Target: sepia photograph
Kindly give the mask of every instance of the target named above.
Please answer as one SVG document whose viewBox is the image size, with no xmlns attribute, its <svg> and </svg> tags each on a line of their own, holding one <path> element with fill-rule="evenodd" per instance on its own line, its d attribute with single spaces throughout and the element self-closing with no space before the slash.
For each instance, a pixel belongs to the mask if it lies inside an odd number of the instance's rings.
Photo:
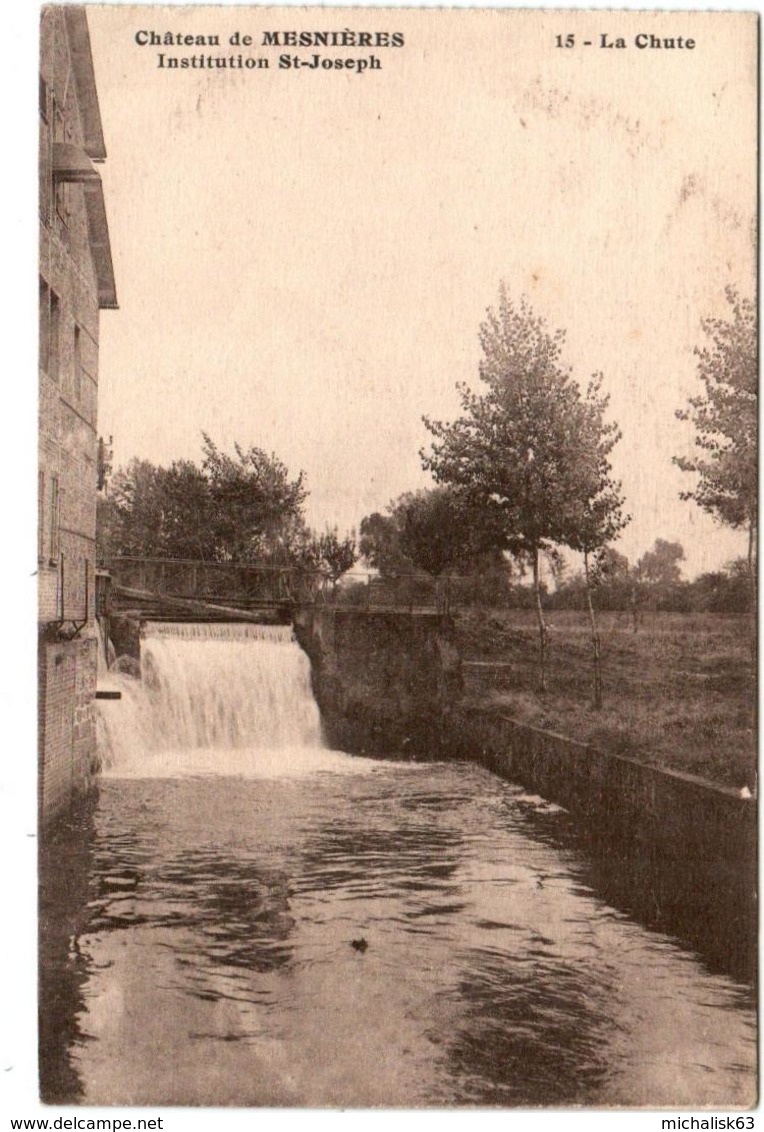
<svg viewBox="0 0 764 1132">
<path fill-rule="evenodd" d="M 37 859 L 38 1096 L 41 1105 L 151 1110 L 139 1127 L 160 1128 L 162 1109 L 692 1110 L 708 1130 L 722 1111 L 751 1129 L 757 1096 L 758 15 L 741 11 L 57 4 L 39 10 L 39 310 L 36 563 L 38 692 Z"/>
</svg>

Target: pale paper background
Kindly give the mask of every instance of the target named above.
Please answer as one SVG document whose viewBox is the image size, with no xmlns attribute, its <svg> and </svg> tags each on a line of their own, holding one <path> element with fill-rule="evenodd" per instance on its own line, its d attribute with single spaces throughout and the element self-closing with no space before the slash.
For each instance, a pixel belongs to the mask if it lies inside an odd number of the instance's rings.
<svg viewBox="0 0 764 1132">
<path fill-rule="evenodd" d="M 743 544 L 676 497 L 687 481 L 669 463 L 692 436 L 672 415 L 698 387 L 692 353 L 701 316 L 724 313 L 723 288 L 729 281 L 752 293 L 756 196 L 756 31 L 752 16 L 704 14 L 395 11 L 383 22 L 379 12 L 339 10 L 331 26 L 404 30 L 408 46 L 379 52 L 384 70 L 363 77 L 291 72 L 154 72 L 151 48 L 135 48 L 130 33 L 143 26 L 212 32 L 324 27 L 330 14 L 211 9 L 132 10 L 117 5 L 93 11 L 91 29 L 109 159 L 103 171 L 121 311 L 102 317 L 100 431 L 115 433 L 115 459 L 197 457 L 201 426 L 222 442 L 259 443 L 308 473 L 312 522 L 351 526 L 399 492 L 424 483 L 416 451 L 427 439 L 419 415 L 450 416 L 456 409 L 453 382 L 476 378 L 478 324 L 503 278 L 568 335 L 568 359 L 581 377 L 602 368 L 624 436 L 616 463 L 635 519 L 618 548 L 635 558 L 658 536 L 678 538 L 688 552 L 688 576 L 740 554 Z M 36 1112 L 33 991 L 33 773 L 7 776 L 12 842 L 6 855 L 26 881 L 7 969 L 16 987 L 12 1039 L 4 1040 L 3 1067 L 15 1117 Z M 649 32 L 694 36 L 695 52 L 557 50 L 553 37 L 571 30 L 581 39 Z M 36 46 L 9 25 L 9 68 L 35 107 Z M 19 153 L 32 155 L 26 199 L 36 200 L 34 111 Z M 35 460 L 12 441 L 6 484 Z M 9 761 L 30 755 L 34 740 L 19 737 L 12 716 Z M 186 1112 L 167 1119 L 170 1129 L 206 1124 L 210 1115 Z M 34 507 L 13 528 L 28 535 L 30 574 L 33 567 Z M 20 647 L 12 671 L 29 674 L 35 662 Z M 215 1120 L 262 1123 L 265 1115 L 226 1113 Z M 31 240 L 25 255 L 31 295 L 36 274 Z M 558 1118 L 611 1125 L 610 1114 Z M 550 1116 L 511 1113 L 512 1121 L 533 1124 Z M 20 700 L 6 681 L 6 707 Z M 618 1117 L 657 1127 L 657 1118 Z M 24 587 L 32 609 L 33 578 Z"/>
<path fill-rule="evenodd" d="M 309 521 L 349 528 L 400 493 L 427 484 L 417 451 L 430 440 L 420 416 L 451 417 L 458 411 L 455 382 L 477 380 L 478 326 L 502 279 L 567 336 L 566 358 L 582 381 L 600 369 L 624 437 L 612 456 L 633 519 L 618 545 L 633 561 L 662 536 L 685 545 L 688 578 L 744 552 L 745 538 L 723 529 L 678 494 L 692 484 L 670 459 L 691 449 L 693 431 L 673 415 L 699 387 L 694 354 L 701 317 L 726 313 L 724 287 L 731 282 L 752 296 L 756 197 L 756 29 L 753 15 L 390 10 L 314 14 L 304 10 L 198 8 L 165 15 L 161 8 L 95 7 L 91 15 L 93 51 L 109 159 L 102 167 L 121 311 L 102 315 L 100 429 L 114 435 L 116 465 L 136 455 L 160 462 L 199 457 L 202 427 L 222 444 L 257 444 L 307 472 Z M 336 27 L 404 32 L 406 46 L 376 50 L 383 69 L 362 75 L 277 69 L 278 54 L 368 55 L 369 49 L 261 48 L 263 30 Z M 234 30 L 253 35 L 252 54 L 269 58 L 270 71 L 158 70 L 157 52 L 192 55 L 194 48 L 137 47 L 133 39 L 138 29 L 220 35 L 222 55 Z M 632 40 L 643 31 L 695 38 L 695 50 L 638 50 Z M 570 30 L 594 46 L 556 49 L 555 37 Z M 626 50 L 598 48 L 601 32 L 630 42 Z"/>
</svg>

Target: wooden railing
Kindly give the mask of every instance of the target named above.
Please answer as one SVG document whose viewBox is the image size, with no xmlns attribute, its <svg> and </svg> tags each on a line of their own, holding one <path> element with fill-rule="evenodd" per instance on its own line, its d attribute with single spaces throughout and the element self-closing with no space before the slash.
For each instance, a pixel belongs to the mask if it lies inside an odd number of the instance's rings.
<svg viewBox="0 0 764 1132">
<path fill-rule="evenodd" d="M 180 559 L 162 559 L 121 556 L 111 559 L 106 565 L 112 577 L 112 585 L 118 591 L 122 589 L 140 591 L 157 595 L 227 603 L 245 608 L 291 604 L 315 601 L 318 594 L 325 586 L 325 579 L 318 573 L 302 571 L 292 566 L 275 566 L 268 564 L 243 564 Z"/>
</svg>

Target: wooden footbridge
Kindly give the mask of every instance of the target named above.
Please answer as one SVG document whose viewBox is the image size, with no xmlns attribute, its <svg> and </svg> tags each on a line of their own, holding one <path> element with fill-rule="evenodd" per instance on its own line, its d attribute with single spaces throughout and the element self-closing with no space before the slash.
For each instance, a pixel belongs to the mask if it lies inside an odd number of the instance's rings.
<svg viewBox="0 0 764 1132">
<path fill-rule="evenodd" d="M 328 585 L 326 576 L 316 571 L 305 571 L 293 566 L 275 566 L 271 564 L 240 564 L 181 559 L 168 559 L 121 556 L 108 561 L 102 574 L 104 599 L 108 604 L 107 614 L 129 616 L 142 620 L 287 622 L 295 607 L 320 600 Z"/>
<path fill-rule="evenodd" d="M 265 623 L 286 623 L 292 619 L 296 608 L 327 603 L 336 604 L 355 611 L 448 612 L 452 604 L 449 578 L 442 582 L 412 574 L 382 578 L 370 572 L 350 572 L 342 578 L 349 588 L 335 588 L 327 572 L 271 563 L 237 563 L 196 560 L 121 556 L 106 561 L 97 576 L 99 617 L 121 615 L 140 621 L 251 621 Z"/>
</svg>

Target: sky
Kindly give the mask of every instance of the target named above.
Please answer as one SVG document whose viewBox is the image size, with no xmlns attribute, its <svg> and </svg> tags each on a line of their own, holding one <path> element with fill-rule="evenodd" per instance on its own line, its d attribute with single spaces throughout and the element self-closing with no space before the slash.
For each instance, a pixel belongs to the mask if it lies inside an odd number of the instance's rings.
<svg viewBox="0 0 764 1132">
<path fill-rule="evenodd" d="M 745 537 L 723 529 L 678 494 L 692 484 L 670 461 L 692 447 L 692 429 L 673 416 L 700 387 L 694 354 L 703 317 L 723 314 L 728 283 L 752 295 L 756 159 L 755 22 L 746 15 L 425 11 L 307 13 L 295 10 L 286 22 L 269 9 L 163 9 L 96 6 L 88 12 L 108 158 L 102 167 L 120 309 L 101 316 L 99 431 L 113 435 L 116 465 L 136 455 L 160 463 L 200 456 L 202 429 L 224 447 L 257 445 L 307 475 L 309 523 L 350 529 L 404 491 L 429 485 L 418 451 L 430 441 L 421 416 L 450 419 L 458 412 L 457 381 L 478 386 L 479 326 L 503 281 L 566 337 L 565 359 L 582 382 L 601 369 L 623 437 L 612 459 L 633 519 L 617 546 L 634 561 L 660 536 L 684 545 L 688 578 L 744 552 Z M 363 74 L 277 67 L 282 48 L 262 47 L 263 31 L 292 29 L 402 30 L 406 46 L 376 50 L 383 67 Z M 229 55 L 228 37 L 237 30 L 254 38 L 244 53 L 269 59 L 269 70 L 170 70 L 158 67 L 158 53 L 193 55 L 195 48 L 138 46 L 136 31 L 219 35 L 223 46 L 205 51 Z M 633 37 L 642 32 L 695 38 L 694 50 L 639 50 Z M 369 49 L 287 48 L 287 54 L 368 57 Z M 579 40 L 573 50 L 555 47 L 556 36 L 571 31 Z M 601 34 L 628 42 L 625 50 L 599 48 Z"/>
</svg>

